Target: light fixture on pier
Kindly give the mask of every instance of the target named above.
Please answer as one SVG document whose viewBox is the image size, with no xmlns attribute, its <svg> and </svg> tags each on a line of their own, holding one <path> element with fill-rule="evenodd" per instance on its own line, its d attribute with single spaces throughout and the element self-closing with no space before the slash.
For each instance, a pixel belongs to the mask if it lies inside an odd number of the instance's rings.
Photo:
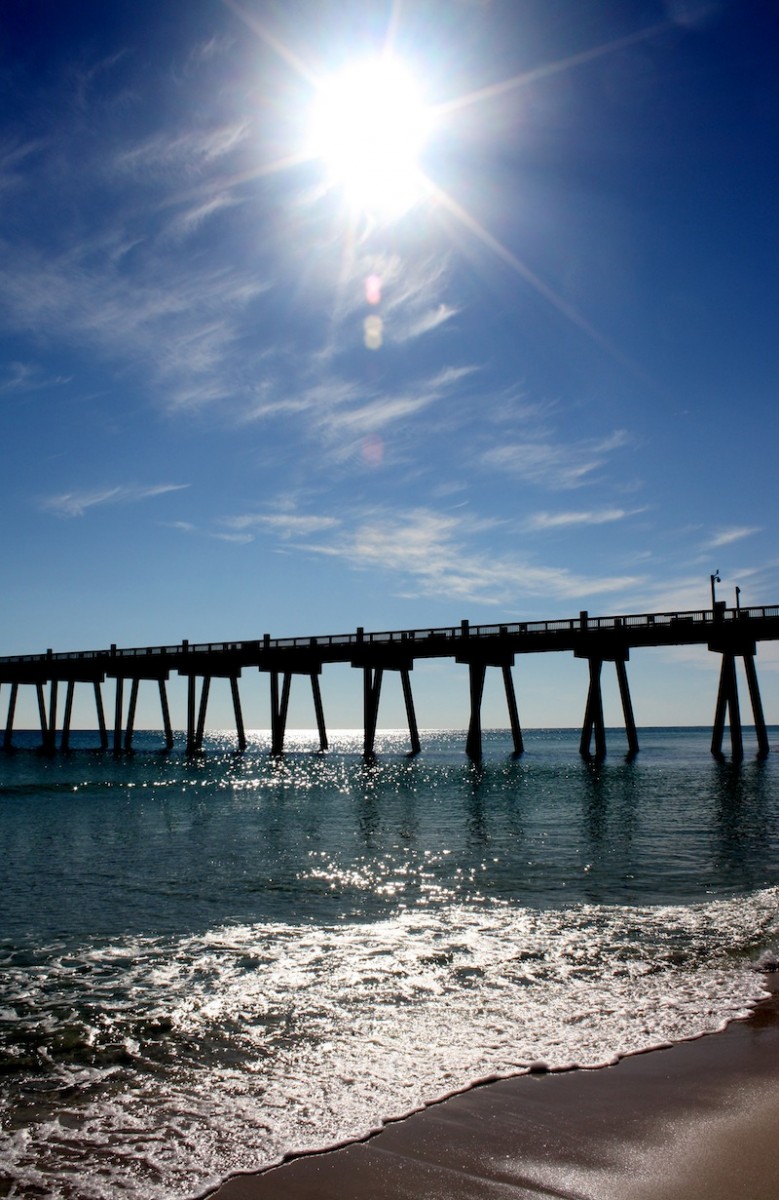
<svg viewBox="0 0 779 1200">
<path fill-rule="evenodd" d="M 712 611 L 714 612 L 716 604 L 715 584 L 721 582 L 719 571 L 718 569 L 710 576 L 711 588 Z"/>
</svg>

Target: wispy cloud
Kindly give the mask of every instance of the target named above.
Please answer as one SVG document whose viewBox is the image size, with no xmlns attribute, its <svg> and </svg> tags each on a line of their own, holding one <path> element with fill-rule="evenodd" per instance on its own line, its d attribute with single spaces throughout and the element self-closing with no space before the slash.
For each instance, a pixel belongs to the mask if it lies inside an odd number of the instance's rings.
<svg viewBox="0 0 779 1200">
<path fill-rule="evenodd" d="M 224 210 L 235 206 L 238 202 L 234 196 L 224 194 L 210 197 L 187 207 L 175 217 L 169 230 L 169 234 L 174 238 L 185 239 L 202 226 L 208 219 Z"/>
<path fill-rule="evenodd" d="M 718 531 L 709 541 L 707 544 L 709 548 L 717 548 L 725 546 L 762 532 L 762 527 L 756 526 L 742 526 L 740 527 L 732 527 Z"/>
<path fill-rule="evenodd" d="M 406 435 L 413 419 L 456 395 L 464 379 L 478 368 L 466 365 L 445 367 L 396 389 L 366 386 L 365 382 L 310 363 L 302 364 L 299 387 L 290 386 L 289 375 L 294 369 L 293 365 L 278 362 L 266 366 L 266 377 L 257 389 L 258 395 L 246 409 L 242 419 L 255 421 L 292 419 L 295 423 L 295 435 L 315 442 L 322 459 L 331 462 L 343 462 L 357 455 L 364 439 L 369 434 L 386 434 L 388 427 L 397 427 Z"/>
<path fill-rule="evenodd" d="M 565 444 L 562 440 L 548 441 L 535 440 L 517 441 L 493 447 L 483 453 L 482 461 L 485 466 L 497 468 L 527 481 L 555 490 L 565 490 L 577 488 L 591 482 L 613 452 L 625 446 L 629 440 L 627 432 L 619 429 L 603 439 L 588 439 Z"/>
<path fill-rule="evenodd" d="M 422 313 L 415 319 L 408 320 L 402 330 L 402 336 L 396 340 L 411 340 L 433 331 L 452 319 L 457 313 L 459 309 L 441 302 L 434 308 Z"/>
<path fill-rule="evenodd" d="M 45 141 L 32 139 L 24 142 L 12 141 L 6 141 L 0 144 L 0 194 L 21 184 L 25 177 L 25 171 L 29 166 L 29 160 L 46 148 Z"/>
<path fill-rule="evenodd" d="M 0 146 L 0 191 L 4 205 L 13 205 L 13 239 L 0 240 L 0 319 L 7 328 L 66 343 L 75 351 L 89 349 L 120 370 L 130 366 L 162 406 L 190 408 L 229 399 L 233 405 L 246 390 L 233 350 L 252 327 L 251 307 L 270 285 L 255 256 L 233 255 L 232 235 L 221 244 L 208 244 L 201 232 L 206 222 L 243 204 L 240 183 L 255 127 L 246 115 L 197 128 L 192 111 L 177 121 L 169 116 L 148 136 L 134 138 L 135 122 L 117 122 L 110 103 L 123 93 L 115 71 L 125 55 L 121 52 L 87 70 L 80 66 L 74 75 L 80 98 L 52 123 L 52 137 L 45 155 L 38 143 Z M 43 198 L 57 196 L 57 218 L 47 222 L 45 236 L 41 236 L 41 222 L 25 220 L 28 209 L 38 212 Z M 187 242 L 197 243 L 197 253 L 185 252 Z M 101 76 L 100 89 L 90 86 L 94 77 Z M 183 85 L 172 77 L 172 90 Z"/>
<path fill-rule="evenodd" d="M 395 594 L 411 597 L 434 597 L 441 600 L 459 600 L 506 606 L 513 612 L 522 611 L 535 596 L 579 600 L 588 596 L 620 592 L 639 585 L 642 577 L 631 575 L 584 576 L 562 567 L 541 565 L 521 556 L 491 553 L 483 548 L 485 531 L 497 523 L 463 514 L 417 509 L 406 512 L 374 512 L 359 517 L 348 527 L 344 524 L 331 540 L 305 546 L 306 550 L 341 559 L 356 570 L 382 571 L 392 577 Z"/>
<path fill-rule="evenodd" d="M 142 363 L 152 380 L 157 379 L 169 406 L 190 407 L 230 395 L 235 385 L 231 353 L 240 334 L 240 320 L 249 305 L 265 290 L 265 283 L 246 273 L 218 268 L 169 265 L 163 272 L 150 250 L 144 256 L 144 262 L 129 275 L 121 259 L 114 260 L 104 245 L 85 242 L 58 255 L 43 255 L 28 249 L 1 245 L 0 293 L 10 321 L 18 327 L 44 329 L 52 336 L 78 340 L 124 362 Z"/>
<path fill-rule="evenodd" d="M 271 531 L 283 539 L 305 537 L 337 527 L 341 523 L 336 517 L 310 514 L 304 515 L 293 513 L 252 513 L 224 518 L 222 522 L 227 528 L 240 531 L 263 529 Z"/>
<path fill-rule="evenodd" d="M 199 526 L 193 522 L 181 520 L 169 522 L 159 522 L 161 527 L 174 530 L 189 536 L 199 537 L 216 540 L 238 545 L 245 545 L 255 541 L 254 534 L 250 532 L 233 532 Z"/>
<path fill-rule="evenodd" d="M 440 601 L 475 602 L 503 607 L 511 613 L 527 612 L 538 598 L 582 603 L 589 597 L 627 592 L 643 586 L 645 575 L 580 574 L 565 567 L 541 564 L 527 556 L 490 551 L 490 535 L 506 523 L 458 508 L 441 511 L 422 507 L 406 510 L 350 508 L 334 514 L 300 512 L 291 501 L 289 510 L 244 513 L 221 518 L 202 529 L 181 521 L 170 525 L 185 532 L 247 545 L 261 536 L 272 538 L 292 551 L 339 560 L 350 569 L 385 576 L 394 595 L 406 598 L 434 598 Z"/>
<path fill-rule="evenodd" d="M 11 362 L 4 373 L 0 373 L 0 394 L 19 393 L 27 393 L 64 385 L 70 381 L 70 377 L 45 375 L 36 364 L 18 362 Z"/>
<path fill-rule="evenodd" d="M 139 173 L 160 172 L 164 173 L 185 170 L 190 178 L 225 156 L 230 154 L 250 136 L 251 126 L 247 120 L 207 129 L 190 129 L 185 132 L 159 133 L 121 149 L 115 155 L 113 160 L 115 168 L 121 172 Z"/>
<path fill-rule="evenodd" d="M 157 485 L 122 485 L 98 489 L 67 492 L 42 499 L 41 507 L 62 517 L 81 517 L 90 509 L 106 505 L 136 503 L 168 493 L 185 489 L 189 484 L 159 484 Z"/>
<path fill-rule="evenodd" d="M 556 513 L 540 512 L 533 515 L 522 525 L 526 531 L 542 531 L 571 528 L 577 526 L 597 526 L 622 521 L 647 510 L 643 508 L 635 509 L 609 508 L 609 509 L 560 512 Z"/>
</svg>

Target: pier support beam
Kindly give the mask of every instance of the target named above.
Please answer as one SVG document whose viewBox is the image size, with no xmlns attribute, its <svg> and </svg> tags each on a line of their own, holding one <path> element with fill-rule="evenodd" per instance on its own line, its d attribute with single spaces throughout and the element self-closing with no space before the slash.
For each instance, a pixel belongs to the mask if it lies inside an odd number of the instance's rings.
<svg viewBox="0 0 779 1200">
<path fill-rule="evenodd" d="M 132 753 L 140 685 L 143 679 L 158 683 L 165 736 L 165 749 L 170 750 L 173 745 L 173 739 L 165 685 L 168 673 L 164 671 L 118 674 L 114 675 L 116 688 L 113 739 L 113 754 Z M 95 699 L 100 732 L 101 748 L 107 749 L 108 741 L 100 684 L 95 682 Z M 124 711 L 124 691 L 126 682 L 131 686 L 125 719 Z"/>
<path fill-rule="evenodd" d="M 19 684 L 15 682 L 11 684 L 11 690 L 7 712 L 4 739 L 4 750 L 12 751 L 13 745 L 13 731 Z"/>
<path fill-rule="evenodd" d="M 292 674 L 308 676 L 310 680 L 319 740 L 319 748 L 322 753 L 329 748 L 319 681 L 321 665 L 311 666 L 310 663 L 298 670 L 281 672 L 271 667 L 265 668 L 270 672 L 271 714 L 271 753 L 275 756 L 283 755 L 291 685 Z"/>
<path fill-rule="evenodd" d="M 320 751 L 323 752 L 327 750 L 329 745 L 327 736 L 318 672 L 314 670 L 310 674 L 310 678 L 320 745 Z"/>
<path fill-rule="evenodd" d="M 198 711 L 198 715 L 194 749 L 196 753 L 201 753 L 203 744 L 208 701 L 210 692 L 211 676 L 205 675 L 202 679 L 200 701 Z"/>
<path fill-rule="evenodd" d="M 520 724 L 512 674 L 510 666 L 504 664 L 503 669 L 504 686 L 509 714 L 515 757 L 521 756 L 524 751 L 523 735 Z"/>
<path fill-rule="evenodd" d="M 40 681 L 35 685 L 42 739 L 42 748 L 45 749 L 48 738 L 48 726 L 43 685 Z"/>
<path fill-rule="evenodd" d="M 197 684 L 198 676 L 190 673 L 187 677 L 187 734 L 185 751 L 187 755 L 201 754 L 203 743 L 211 681 L 211 675 L 203 675 L 202 679 L 199 705 L 197 699 Z"/>
<path fill-rule="evenodd" d="M 108 737 L 102 695 L 101 683 L 94 680 L 94 692 L 100 739 L 100 748 L 105 751 L 108 747 Z"/>
<path fill-rule="evenodd" d="M 364 756 L 368 759 L 373 758 L 375 751 L 375 741 L 383 676 L 386 670 L 398 672 L 400 676 L 410 740 L 410 755 L 420 754 L 421 748 L 410 677 L 410 672 L 413 668 L 413 660 L 403 652 L 402 656 L 387 656 L 386 661 L 366 663 L 364 659 L 352 663 L 352 667 L 361 667 L 363 671 L 364 721 Z"/>
<path fill-rule="evenodd" d="M 364 682 L 364 757 L 369 758 L 374 756 L 375 737 L 382 680 L 383 676 L 383 668 L 366 666 L 363 668 Z"/>
<path fill-rule="evenodd" d="M 236 722 L 236 731 L 238 747 L 241 752 L 247 747 L 238 684 L 241 671 L 233 669 L 228 672 L 218 671 L 200 675 L 180 669 L 179 674 L 187 676 L 187 726 L 185 751 L 187 755 L 202 753 L 204 739 L 208 705 L 212 680 L 216 678 L 227 678 L 230 683 L 233 706 Z M 166 750 L 171 750 L 173 743 L 173 738 L 168 710 L 167 696 L 161 681 L 160 690 L 160 697 L 165 724 Z M 199 702 L 197 696 L 197 684 L 198 678 L 202 679 Z"/>
<path fill-rule="evenodd" d="M 60 748 L 64 752 L 69 749 L 69 742 L 75 684 L 75 680 L 69 680 L 67 686 L 65 706 L 63 717 L 63 724 L 61 736 Z"/>
<path fill-rule="evenodd" d="M 56 749 L 57 710 L 58 698 L 58 680 L 52 679 L 49 684 L 49 701 L 47 725 L 44 736 L 43 749 L 48 754 L 54 754 Z"/>
<path fill-rule="evenodd" d="M 421 745 L 418 730 L 409 673 L 411 667 L 405 667 L 400 669 L 401 680 L 411 743 L 411 754 L 415 756 L 421 752 Z"/>
<path fill-rule="evenodd" d="M 166 686 L 166 682 L 164 678 L 160 678 L 158 682 L 161 708 L 165 737 L 165 750 L 169 752 L 173 747 L 174 742 L 169 709 Z"/>
<path fill-rule="evenodd" d="M 595 733 L 595 757 L 602 760 L 606 755 L 606 745 L 601 686 L 601 677 L 603 660 L 599 658 L 589 658 L 589 688 L 580 741 L 580 754 L 586 758 L 591 757 L 592 734 Z"/>
<path fill-rule="evenodd" d="M 271 670 L 270 675 L 271 701 L 271 753 L 275 756 L 283 756 L 285 735 L 291 680 L 291 672 L 284 672 L 280 691 L 279 686 L 279 674 L 278 670 Z"/>
<path fill-rule="evenodd" d="M 195 722 L 196 706 L 196 692 L 197 676 L 190 674 L 187 677 L 187 728 L 185 754 L 190 755 L 195 752 L 196 740 L 196 726 Z"/>
<path fill-rule="evenodd" d="M 722 659 L 711 746 L 712 755 L 723 758 L 723 744 L 726 716 L 729 724 L 731 747 L 732 762 L 741 762 L 744 756 L 742 727 L 736 669 L 736 657 L 742 657 L 749 690 L 758 747 L 758 756 L 762 758 L 769 754 L 768 737 L 754 659 L 756 646 L 752 643 L 736 650 L 730 647 L 724 649 L 714 644 L 709 644 L 709 650 L 722 653 Z"/>
<path fill-rule="evenodd" d="M 117 675 L 115 682 L 116 687 L 115 698 L 114 730 L 113 741 L 113 753 L 118 756 L 122 750 L 122 737 L 123 695 L 124 680 L 122 676 Z"/>
<path fill-rule="evenodd" d="M 525 751 L 511 669 L 514 661 L 514 654 L 494 652 L 488 657 L 476 650 L 470 653 L 461 653 L 456 656 L 456 662 L 467 664 L 469 669 L 469 686 L 470 710 L 468 731 L 466 741 L 466 754 L 474 762 L 480 762 L 482 758 L 482 731 L 481 710 L 486 672 L 488 666 L 501 668 L 512 736 L 514 757 L 518 757 Z M 468 637 L 467 625 L 463 622 L 463 634 Z"/>
<path fill-rule="evenodd" d="M 101 681 L 93 678 L 72 678 L 67 681 L 67 685 L 60 741 L 60 751 L 67 752 L 70 748 L 71 725 L 76 682 L 91 683 L 94 691 L 96 711 L 101 751 L 108 749 L 108 737 L 102 697 Z M 50 698 L 48 718 L 48 732 L 49 746 L 53 751 L 56 732 L 56 691 Z"/>
<path fill-rule="evenodd" d="M 242 753 L 246 748 L 246 739 L 239 692 L 237 675 L 230 675 L 230 683 L 236 727 L 236 732 L 238 744 L 238 750 Z"/>
<path fill-rule="evenodd" d="M 607 753 L 601 682 L 603 661 L 614 661 L 616 669 L 628 745 L 628 758 L 634 757 L 640 751 L 626 668 L 629 652 L 626 647 L 620 650 L 612 649 L 609 653 L 596 656 L 575 652 L 577 657 L 586 657 L 589 665 L 589 687 L 580 741 L 580 754 L 587 759 L 603 760 Z M 595 754 L 591 754 L 593 735 L 595 740 Z"/>
<path fill-rule="evenodd" d="M 743 658 L 744 666 L 748 684 L 758 746 L 759 757 L 764 758 L 769 754 L 769 745 L 766 725 L 753 654 L 745 654 Z"/>
<path fill-rule="evenodd" d="M 486 671 L 486 662 L 469 662 L 469 671 L 470 715 L 466 744 L 466 754 L 473 762 L 480 762 L 482 758 L 482 740 L 481 707 Z"/>
<path fill-rule="evenodd" d="M 129 753 L 132 749 L 132 741 L 134 730 L 135 718 L 139 685 L 139 678 L 133 678 L 131 684 L 131 688 L 127 719 L 124 738 L 124 750 Z"/>
<path fill-rule="evenodd" d="M 631 757 L 635 756 L 639 751 L 639 747 L 632 703 L 627 676 L 625 659 L 617 659 L 615 663 L 625 724 L 626 733 L 628 744 L 628 752 Z"/>
</svg>

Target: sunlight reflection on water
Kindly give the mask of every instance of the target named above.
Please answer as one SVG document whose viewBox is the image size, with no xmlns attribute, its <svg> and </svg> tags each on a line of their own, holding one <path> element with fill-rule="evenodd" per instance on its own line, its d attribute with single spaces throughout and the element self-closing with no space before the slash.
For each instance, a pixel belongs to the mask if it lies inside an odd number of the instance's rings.
<svg viewBox="0 0 779 1200">
<path fill-rule="evenodd" d="M 639 762 L 610 761 L 595 770 L 579 761 L 574 732 L 530 733 L 525 759 L 511 760 L 508 734 L 485 734 L 486 761 L 478 769 L 464 759 L 462 731 L 427 732 L 423 756 L 407 758 L 407 731 L 382 734 L 374 763 L 362 761 L 362 730 L 337 734 L 330 754 L 318 756 L 312 731 L 292 731 L 285 759 L 271 760 L 267 732 L 252 733 L 247 754 L 235 756 L 233 731 L 222 731 L 197 760 L 142 752 L 160 739 L 149 734 L 132 760 L 79 752 L 50 761 L 22 751 L 5 763 L 0 823 L 7 868 L 0 885 L 4 932 L 0 947 L 0 1052 L 5 1080 L 0 1162 L 17 1195 L 159 1197 L 187 1197 L 232 1171 L 274 1161 L 287 1152 L 342 1140 L 483 1077 L 515 1072 L 540 1059 L 557 1066 L 610 1061 L 616 1054 L 691 1036 L 743 1011 L 762 988 L 752 964 L 777 938 L 777 774 L 772 763 L 730 769 L 709 759 L 704 732 L 645 731 Z"/>
</svg>

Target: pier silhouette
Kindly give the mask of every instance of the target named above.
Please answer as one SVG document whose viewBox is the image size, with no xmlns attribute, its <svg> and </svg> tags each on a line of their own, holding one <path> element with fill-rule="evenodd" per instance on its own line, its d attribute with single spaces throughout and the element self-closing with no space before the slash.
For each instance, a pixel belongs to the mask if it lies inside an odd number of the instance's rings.
<svg viewBox="0 0 779 1200">
<path fill-rule="evenodd" d="M 238 751 L 247 747 L 239 684 L 243 671 L 254 669 L 270 675 L 271 753 L 283 754 L 292 677 L 308 677 L 311 686 L 321 751 L 329 747 L 319 679 L 325 665 L 345 662 L 363 673 L 364 754 L 373 756 L 384 672 L 398 672 L 403 691 L 412 755 L 421 751 L 410 677 L 416 659 L 450 658 L 468 667 L 470 714 L 465 751 L 474 762 L 482 758 L 481 706 L 487 667 L 498 668 L 502 674 L 515 755 L 523 753 L 523 738 L 511 667 L 518 655 L 568 651 L 589 662 L 589 683 L 580 740 L 581 756 L 600 760 L 607 754 L 601 683 L 603 663 L 615 664 L 629 757 L 638 753 L 639 745 L 626 667 L 631 649 L 666 646 L 704 645 L 722 657 L 711 744 L 712 754 L 722 756 L 726 724 L 729 728 L 732 760 L 743 760 L 744 750 L 735 660 L 742 658 L 747 681 L 759 756 L 768 755 L 769 746 L 755 664 L 756 642 L 779 639 L 779 606 L 730 608 L 717 601 L 707 610 L 594 617 L 582 610 L 576 618 L 471 626 L 467 620 L 450 627 L 370 632 L 360 627 L 353 633 L 272 639 L 268 633 L 255 640 L 126 648 L 46 653 L 0 657 L 0 686 L 10 686 L 3 749 L 12 750 L 19 687 L 30 686 L 36 690 L 43 751 L 68 750 L 75 684 L 93 687 L 101 748 L 119 753 L 131 751 L 140 682 L 152 682 L 158 686 L 166 750 L 174 746 L 166 684 L 172 672 L 187 678 L 186 752 L 202 751 L 211 683 L 218 678 L 230 683 Z M 114 720 L 111 740 L 106 723 L 102 689 L 107 680 L 114 680 Z M 58 709 L 60 685 L 67 688 L 60 726 Z"/>
</svg>

